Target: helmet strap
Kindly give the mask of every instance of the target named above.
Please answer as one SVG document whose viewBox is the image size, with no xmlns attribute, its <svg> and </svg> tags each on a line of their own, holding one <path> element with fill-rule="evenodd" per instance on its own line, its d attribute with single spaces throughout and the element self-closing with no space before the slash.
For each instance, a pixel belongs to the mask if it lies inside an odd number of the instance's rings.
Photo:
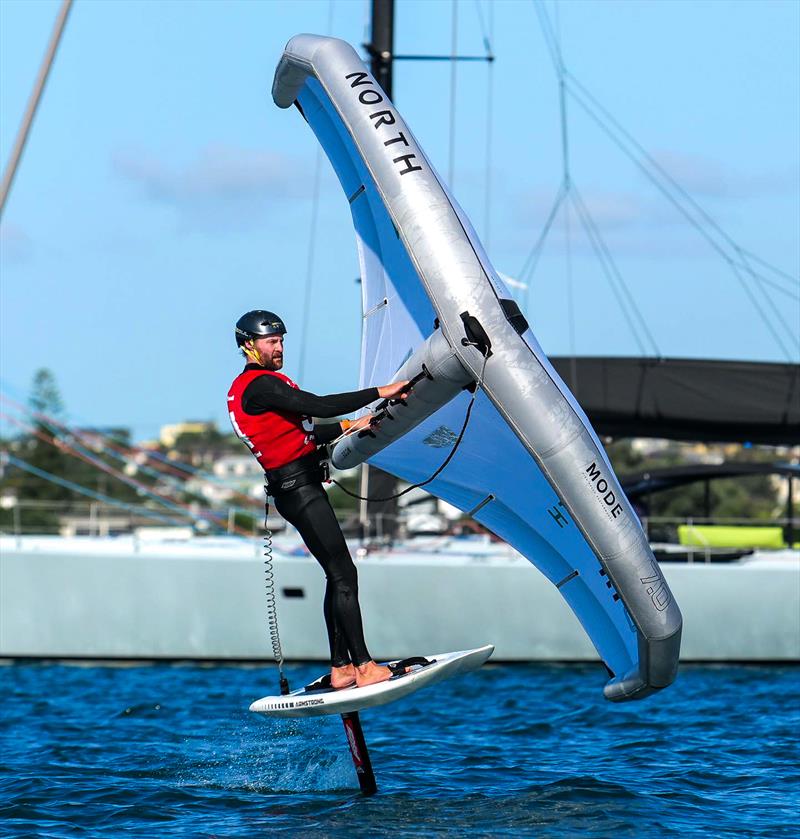
<svg viewBox="0 0 800 839">
<path fill-rule="evenodd" d="M 252 347 L 248 347 L 246 343 L 241 347 L 247 358 L 253 363 L 261 365 L 262 364 L 261 359 L 259 355 L 256 350 Z"/>
</svg>

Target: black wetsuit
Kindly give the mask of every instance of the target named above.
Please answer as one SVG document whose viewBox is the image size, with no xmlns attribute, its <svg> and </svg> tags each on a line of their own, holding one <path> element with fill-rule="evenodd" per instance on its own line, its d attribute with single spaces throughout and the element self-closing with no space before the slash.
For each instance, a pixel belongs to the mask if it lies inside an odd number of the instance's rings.
<svg viewBox="0 0 800 839">
<path fill-rule="evenodd" d="M 358 595 L 357 572 L 336 517 L 318 474 L 313 473 L 316 457 L 310 455 L 295 462 L 306 474 L 311 469 L 314 480 L 289 489 L 274 491 L 274 502 L 279 513 L 297 529 L 308 548 L 323 568 L 327 581 L 324 603 L 324 614 L 329 640 L 332 667 L 341 667 L 351 662 L 358 665 L 371 660 L 364 638 Z M 274 376 L 259 376 L 248 385 L 242 396 L 242 407 L 246 414 L 257 415 L 272 410 L 285 411 L 324 418 L 336 416 L 356 410 L 379 398 L 377 388 L 320 397 L 292 387 Z M 314 435 L 317 444 L 324 445 L 342 434 L 339 423 L 315 424 Z M 292 463 L 281 469 L 284 474 L 292 471 Z M 263 369 L 251 363 L 245 370 Z M 268 481 L 273 485 L 273 476 L 268 472 Z"/>
</svg>

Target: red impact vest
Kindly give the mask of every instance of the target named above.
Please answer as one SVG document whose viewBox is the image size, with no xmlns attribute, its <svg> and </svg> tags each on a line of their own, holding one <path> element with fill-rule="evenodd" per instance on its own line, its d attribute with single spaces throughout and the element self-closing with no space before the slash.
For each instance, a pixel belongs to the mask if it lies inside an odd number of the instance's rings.
<svg viewBox="0 0 800 839">
<path fill-rule="evenodd" d="M 242 405 L 242 397 L 247 386 L 256 378 L 263 375 L 275 376 L 293 388 L 299 388 L 294 382 L 281 373 L 263 370 L 245 370 L 234 381 L 227 396 L 230 419 L 235 432 L 251 450 L 260 464 L 265 470 L 278 468 L 315 451 L 317 447 L 313 439 L 313 428 L 309 419 L 300 414 L 276 410 L 257 415 L 251 415 L 244 412 Z"/>
</svg>

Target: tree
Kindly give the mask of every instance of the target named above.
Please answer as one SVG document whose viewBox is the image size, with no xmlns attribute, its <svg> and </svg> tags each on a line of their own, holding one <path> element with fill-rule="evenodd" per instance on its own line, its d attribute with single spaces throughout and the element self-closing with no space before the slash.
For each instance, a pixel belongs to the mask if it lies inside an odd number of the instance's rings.
<svg viewBox="0 0 800 839">
<path fill-rule="evenodd" d="M 63 402 L 53 372 L 46 368 L 39 368 L 34 375 L 29 403 L 32 411 L 50 415 L 59 419 L 63 413 Z"/>
<path fill-rule="evenodd" d="M 63 475 L 67 472 L 67 456 L 45 439 L 51 436 L 43 417 L 34 417 L 34 433 L 20 440 L 16 448 L 20 457 L 32 466 L 52 474 Z M 15 490 L 20 501 L 34 501 L 55 502 L 67 500 L 73 495 L 70 491 L 43 478 L 25 471 L 10 468 L 8 478 L 5 482 L 9 488 Z M 29 402 L 30 409 L 38 414 L 59 415 L 63 413 L 63 402 L 54 375 L 49 369 L 41 368 L 34 375 Z M 22 523 L 25 529 L 52 530 L 58 525 L 58 516 L 53 508 L 34 508 L 25 509 Z M 12 511 L 3 511 L 3 524 L 7 526 Z"/>
<path fill-rule="evenodd" d="M 28 442 L 25 458 L 30 465 L 52 474 L 64 476 L 68 470 L 68 456 L 47 440 L 53 436 L 44 416 L 35 416 L 36 434 L 32 435 Z M 53 372 L 45 368 L 40 368 L 34 375 L 29 403 L 31 410 L 38 414 L 57 417 L 63 414 L 64 406 Z M 28 474 L 24 486 L 24 500 L 58 501 L 69 499 L 73 495 L 70 491 L 38 476 Z"/>
</svg>

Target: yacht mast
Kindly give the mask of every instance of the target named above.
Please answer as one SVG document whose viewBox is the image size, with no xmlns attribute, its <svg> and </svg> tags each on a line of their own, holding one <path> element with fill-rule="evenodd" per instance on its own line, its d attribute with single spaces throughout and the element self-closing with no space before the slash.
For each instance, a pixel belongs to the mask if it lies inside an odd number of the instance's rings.
<svg viewBox="0 0 800 839">
<path fill-rule="evenodd" d="M 393 95 L 392 84 L 393 80 L 394 42 L 394 0 L 372 0 L 371 27 L 371 42 L 365 45 L 371 59 L 370 69 L 372 74 L 387 95 L 391 100 Z"/>
<path fill-rule="evenodd" d="M 53 31 L 32 92 L 8 163 L 5 171 L 0 189 L 0 217 L 2 215 L 10 189 L 20 161 L 41 96 L 45 86 L 67 19 L 73 0 L 63 0 Z"/>
<path fill-rule="evenodd" d="M 370 57 L 370 71 L 389 99 L 393 101 L 394 21 L 394 0 L 372 0 L 370 42 L 364 46 Z M 397 500 L 379 502 L 360 500 L 359 505 L 359 524 L 362 538 L 367 539 L 378 536 L 387 536 L 393 538 L 397 530 Z M 395 493 L 397 482 L 395 478 L 379 469 L 364 463 L 361 468 L 359 494 L 365 499 L 371 496 L 382 498 Z"/>
</svg>

